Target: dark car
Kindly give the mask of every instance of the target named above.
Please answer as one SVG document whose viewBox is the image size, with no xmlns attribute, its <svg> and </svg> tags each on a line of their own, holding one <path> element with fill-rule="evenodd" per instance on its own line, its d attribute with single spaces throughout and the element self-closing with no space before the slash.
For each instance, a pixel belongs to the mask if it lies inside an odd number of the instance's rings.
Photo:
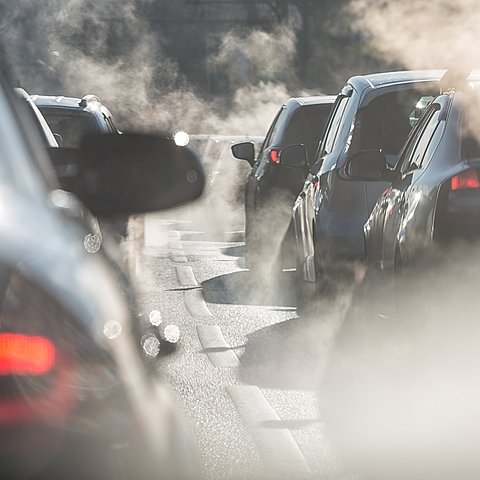
<svg viewBox="0 0 480 480">
<path fill-rule="evenodd" d="M 82 139 L 85 135 L 96 133 L 118 133 L 113 121 L 111 113 L 100 101 L 95 95 L 87 95 L 82 98 L 77 98 L 61 96 L 54 96 L 32 95 L 31 98 L 41 112 L 53 132 L 61 136 L 62 140 L 62 146 L 69 148 L 75 148 L 79 146 Z"/>
<path fill-rule="evenodd" d="M 61 146 L 65 148 L 77 148 L 85 136 L 91 134 L 115 134 L 119 133 L 113 122 L 113 118 L 108 108 L 101 103 L 96 95 L 85 95 L 82 99 L 73 97 L 55 96 L 31 95 L 32 100 L 44 117 L 53 133 L 59 138 Z M 103 219 L 99 220 L 102 230 L 107 231 L 119 242 L 127 235 L 128 227 L 128 218 L 121 216 L 108 220 Z M 64 169 L 65 165 L 56 165 L 57 170 Z"/>
<path fill-rule="evenodd" d="M 78 217 L 79 199 L 60 189 L 42 140 L 25 103 L 14 93 L 4 65 L 0 60 L 0 167 L 1 173 L 0 260 L 0 469 L 2 478 L 88 479 L 185 477 L 192 466 L 191 446 L 168 390 L 147 358 L 155 354 L 145 340 L 137 318 L 103 249 L 90 244 L 88 227 Z M 184 203 L 201 195 L 204 179 L 200 163 L 190 150 L 177 146 L 168 138 L 133 135 L 101 135 L 86 137 L 78 152 L 78 172 L 72 188 L 93 214 L 107 217 L 116 213 L 140 213 Z"/>
<path fill-rule="evenodd" d="M 398 154 L 415 121 L 420 109 L 438 94 L 438 83 L 443 73 L 439 71 L 411 71 L 405 72 L 383 73 L 352 77 L 338 96 L 329 119 L 327 128 L 309 176 L 295 203 L 293 212 L 297 246 L 298 305 L 300 310 L 309 305 L 321 294 L 335 294 L 340 282 L 350 282 L 355 274 L 355 262 L 365 257 L 363 226 L 377 198 L 388 185 L 386 180 L 382 182 L 354 180 L 346 175 L 345 166 L 347 160 L 354 163 L 356 157 L 369 153 L 382 152 L 390 163 L 395 163 Z"/>
<path fill-rule="evenodd" d="M 232 153 L 237 158 L 247 160 L 252 167 L 245 188 L 245 222 L 246 266 L 250 269 L 277 261 L 277 266 L 288 265 L 288 256 L 289 246 L 293 245 L 293 230 L 291 226 L 291 209 L 295 199 L 302 187 L 308 172 L 308 164 L 303 165 L 303 168 L 291 168 L 287 165 L 280 164 L 279 152 L 287 146 L 299 144 L 304 145 L 307 153 L 307 161 L 313 158 L 325 127 L 326 122 L 335 98 L 331 96 L 315 96 L 311 97 L 290 98 L 279 110 L 270 127 L 256 159 L 254 145 L 249 141 L 232 146 Z"/>
<path fill-rule="evenodd" d="M 447 89 L 431 103 L 413 131 L 401 153 L 397 166 L 392 170 L 386 168 L 385 160 L 380 153 L 374 158 L 366 158 L 351 167 L 354 176 L 376 180 L 387 179 L 392 182 L 377 201 L 364 227 L 367 262 L 370 277 L 375 276 L 385 288 L 382 300 L 395 306 L 394 278 L 407 268 L 426 266 L 430 256 L 439 259 L 438 251 L 458 239 L 480 239 L 480 132 L 478 124 L 479 91 L 465 82 L 465 87 L 455 90 L 445 77 Z"/>
</svg>

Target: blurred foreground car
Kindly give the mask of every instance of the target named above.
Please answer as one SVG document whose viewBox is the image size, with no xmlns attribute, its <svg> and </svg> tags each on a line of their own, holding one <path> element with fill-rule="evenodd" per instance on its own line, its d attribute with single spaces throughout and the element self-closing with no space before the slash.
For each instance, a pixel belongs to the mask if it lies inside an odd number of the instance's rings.
<svg viewBox="0 0 480 480">
<path fill-rule="evenodd" d="M 143 339 L 138 321 L 103 250 L 91 243 L 88 229 L 76 214 L 82 206 L 75 196 L 60 189 L 38 131 L 25 104 L 13 92 L 3 61 L 0 65 L 0 194 L 1 200 L 0 227 L 0 468 L 2 478 L 89 479 L 109 479 L 178 478 L 187 477 L 194 467 L 190 439 L 178 414 L 169 391 L 146 359 L 158 353 L 154 340 Z M 70 179 L 71 189 L 93 214 L 106 216 L 153 211 L 188 202 L 198 197 L 203 189 L 204 177 L 199 161 L 193 153 L 165 138 L 128 134 L 88 136 L 78 150 L 57 150 L 76 163 L 77 174 Z"/>
<path fill-rule="evenodd" d="M 256 160 L 253 142 L 244 142 L 232 146 L 232 153 L 236 158 L 247 160 L 252 168 L 247 180 L 245 191 L 245 224 L 246 264 L 247 268 L 253 269 L 260 265 L 274 261 L 280 269 L 292 257 L 294 240 L 291 222 L 291 210 L 296 196 L 300 191 L 305 180 L 309 165 L 308 161 L 313 158 L 322 134 L 335 97 L 329 96 L 291 98 L 283 105 L 271 124 Z M 300 165 L 294 160 L 294 168 L 286 162 L 280 162 L 279 153 L 285 146 L 303 144 L 308 156 Z"/>
<path fill-rule="evenodd" d="M 353 180 L 346 175 L 345 166 L 347 160 L 354 164 L 356 159 L 380 152 L 393 164 L 415 120 L 415 109 L 419 110 L 419 105 L 425 105 L 438 94 L 438 82 L 444 71 L 412 71 L 404 72 L 384 73 L 352 77 L 339 94 L 332 111 L 324 137 L 317 153 L 317 157 L 302 191 L 295 202 L 293 212 L 297 246 L 297 268 L 298 310 L 311 307 L 320 294 L 335 293 L 341 284 L 352 282 L 355 262 L 364 258 L 363 226 L 377 198 L 388 185 L 387 179 L 382 182 L 359 180 Z"/>
<path fill-rule="evenodd" d="M 463 78 L 463 86 L 449 84 L 449 73 L 442 82 L 445 90 L 427 109 L 410 136 L 401 154 L 396 168 L 392 170 L 388 168 L 383 154 L 377 153 L 362 158 L 348 166 L 352 177 L 370 181 L 381 181 L 387 179 L 393 183 L 382 194 L 375 205 L 364 229 L 368 265 L 370 273 L 375 272 L 385 290 L 383 295 L 375 295 L 387 304 L 392 304 L 399 285 L 393 280 L 408 268 L 419 267 L 434 258 L 436 263 L 440 258 L 438 253 L 456 240 L 480 239 L 480 130 L 479 126 L 480 98 L 478 89 L 468 84 L 467 78 Z"/>
</svg>

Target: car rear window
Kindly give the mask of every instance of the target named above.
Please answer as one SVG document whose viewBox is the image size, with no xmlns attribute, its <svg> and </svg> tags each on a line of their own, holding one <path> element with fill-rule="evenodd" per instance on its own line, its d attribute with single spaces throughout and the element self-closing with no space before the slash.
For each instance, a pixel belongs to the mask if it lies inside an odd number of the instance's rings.
<svg viewBox="0 0 480 480">
<path fill-rule="evenodd" d="M 63 146 L 69 148 L 78 148 L 85 135 L 98 132 L 95 120 L 90 114 L 79 111 L 80 112 L 73 113 L 49 111 L 45 109 L 42 112 L 52 132 L 61 135 L 63 142 Z"/>
<path fill-rule="evenodd" d="M 305 145 L 307 152 L 309 158 L 313 158 L 325 128 L 325 126 L 330 110 L 329 105 L 310 105 L 299 108 L 292 117 L 286 129 L 284 138 L 282 141 L 282 147 L 295 144 L 301 144 Z"/>
<path fill-rule="evenodd" d="M 351 146 L 351 152 L 366 150 L 381 150 L 387 154 L 398 155 L 412 127 L 433 97 L 413 89 L 394 92 L 385 94 L 375 99 L 367 106 L 359 110 L 356 117 Z"/>
</svg>

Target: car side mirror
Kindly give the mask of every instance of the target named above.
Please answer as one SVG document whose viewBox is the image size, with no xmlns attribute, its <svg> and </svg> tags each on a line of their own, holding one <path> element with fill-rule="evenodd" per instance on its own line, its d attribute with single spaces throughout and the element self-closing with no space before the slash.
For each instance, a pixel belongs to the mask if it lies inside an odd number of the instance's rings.
<svg viewBox="0 0 480 480">
<path fill-rule="evenodd" d="M 390 177 L 392 171 L 387 168 L 387 162 L 385 154 L 379 151 L 360 151 L 349 158 L 345 170 L 348 177 L 358 180 L 371 181 L 379 181 L 386 180 Z"/>
<path fill-rule="evenodd" d="M 292 168 L 303 168 L 308 165 L 307 154 L 304 144 L 295 144 L 289 146 L 282 150 L 279 155 L 279 165 Z"/>
<path fill-rule="evenodd" d="M 236 159 L 246 160 L 253 168 L 255 157 L 255 148 L 253 142 L 245 142 L 241 143 L 235 144 L 231 147 L 232 154 Z"/>
<path fill-rule="evenodd" d="M 125 133 L 121 135 L 111 134 L 101 134 L 86 136 L 78 150 L 59 148 L 51 150 L 52 158 L 60 180 L 61 186 L 75 194 L 94 215 L 105 217 L 143 213 L 161 210 L 187 203 L 199 197 L 203 191 L 205 176 L 199 159 L 189 148 L 177 146 L 170 138 L 158 136 Z"/>
</svg>

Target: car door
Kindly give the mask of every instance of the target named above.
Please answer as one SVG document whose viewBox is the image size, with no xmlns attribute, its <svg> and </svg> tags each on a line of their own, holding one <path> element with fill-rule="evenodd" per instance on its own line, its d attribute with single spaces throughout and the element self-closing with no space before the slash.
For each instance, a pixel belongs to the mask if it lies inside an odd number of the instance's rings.
<svg viewBox="0 0 480 480">
<path fill-rule="evenodd" d="M 332 110 L 325 134 L 324 138 L 317 152 L 316 160 L 306 180 L 302 191 L 297 198 L 294 208 L 295 229 L 297 238 L 297 248 L 299 255 L 299 260 L 304 264 L 305 272 L 305 279 L 308 281 L 314 281 L 315 277 L 313 261 L 314 255 L 314 239 L 313 224 L 315 212 L 315 198 L 319 186 L 317 174 L 322 166 L 324 157 L 332 152 L 335 145 L 342 120 L 349 98 L 343 95 L 339 95 Z"/>
<path fill-rule="evenodd" d="M 380 206 L 383 211 L 384 220 L 382 250 L 380 266 L 383 270 L 393 272 L 395 268 L 405 263 L 405 243 L 408 236 L 410 242 L 418 242 L 418 246 L 428 240 L 420 235 L 409 235 L 408 233 L 425 231 L 425 225 L 419 226 L 418 222 L 424 222 L 415 216 L 416 212 L 425 200 L 424 198 L 429 192 L 427 186 L 422 184 L 420 180 L 425 173 L 428 164 L 441 138 L 445 125 L 443 111 L 448 106 L 435 102 L 427 110 L 414 131 L 404 152 L 397 168 L 397 175 L 387 193 L 382 197 Z"/>
</svg>

